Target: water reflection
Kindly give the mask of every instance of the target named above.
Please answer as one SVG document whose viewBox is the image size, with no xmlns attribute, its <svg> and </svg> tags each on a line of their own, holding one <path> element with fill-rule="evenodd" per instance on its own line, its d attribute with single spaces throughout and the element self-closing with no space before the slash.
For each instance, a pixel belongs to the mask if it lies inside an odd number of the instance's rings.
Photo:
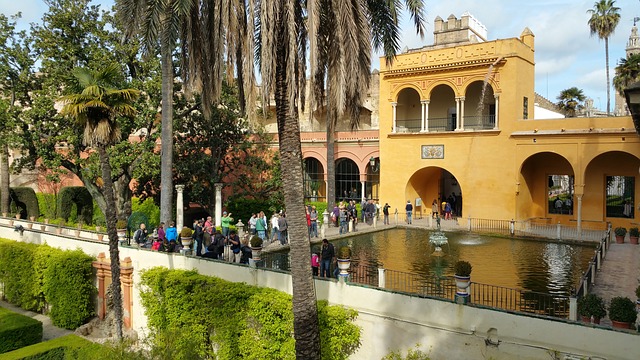
<svg viewBox="0 0 640 360">
<path fill-rule="evenodd" d="M 457 260 L 468 260 L 473 266 L 472 278 L 474 282 L 514 288 L 518 288 L 559 295 L 569 295 L 586 269 L 596 246 L 570 244 L 530 240 L 501 238 L 465 233 L 446 233 L 450 245 L 443 247 L 444 257 L 431 256 L 434 251 L 433 245 L 429 243 L 429 231 L 417 229 L 393 229 L 376 233 L 357 235 L 347 238 L 333 241 L 336 250 L 345 245 L 352 246 L 352 266 L 370 266 L 418 274 L 425 278 L 436 276 L 453 276 L 453 266 Z M 288 270 L 287 254 L 272 254 L 266 258 L 266 266 Z M 319 251 L 319 247 L 314 246 L 311 251 Z"/>
</svg>

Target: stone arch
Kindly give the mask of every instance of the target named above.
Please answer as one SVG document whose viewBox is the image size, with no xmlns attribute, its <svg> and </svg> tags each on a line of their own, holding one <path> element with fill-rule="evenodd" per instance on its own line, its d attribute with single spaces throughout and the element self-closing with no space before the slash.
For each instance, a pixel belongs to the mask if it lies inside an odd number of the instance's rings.
<svg viewBox="0 0 640 360">
<path fill-rule="evenodd" d="M 543 218 L 552 218 L 555 222 L 557 215 L 549 213 L 549 207 L 550 195 L 548 191 L 549 187 L 549 176 L 558 175 L 568 176 L 575 179 L 575 169 L 569 160 L 565 157 L 559 154 L 545 151 L 532 154 L 523 161 L 520 167 L 519 176 L 517 183 L 516 212 L 518 218 L 525 219 L 538 217 Z M 573 210 L 564 215 L 573 215 Z M 574 184 L 569 184 L 570 187 Z"/>
<path fill-rule="evenodd" d="M 410 200 L 416 207 L 416 213 L 431 214 L 431 204 L 435 199 L 439 206 L 439 211 L 443 201 L 447 201 L 452 194 L 455 193 L 455 200 L 452 205 L 455 216 L 461 216 L 464 210 L 462 198 L 464 194 L 462 190 L 463 187 L 458 178 L 445 167 L 429 166 L 420 169 L 413 173 L 406 184 L 405 191 L 405 196 L 406 200 Z M 422 206 L 416 206 L 416 199 L 421 198 Z"/>
<path fill-rule="evenodd" d="M 422 108 L 420 92 L 412 87 L 406 87 L 398 92 L 395 108 L 396 124 L 396 128 L 398 132 L 418 132 L 421 130 L 422 114 Z"/>
<path fill-rule="evenodd" d="M 324 163 L 315 157 L 305 157 L 303 161 L 303 184 L 305 200 L 316 201 L 326 198 L 326 171 Z"/>
<path fill-rule="evenodd" d="M 393 90 L 391 98 L 393 102 L 398 102 L 398 99 L 401 93 L 405 90 L 409 89 L 414 90 L 418 93 L 420 99 L 424 98 L 421 88 L 415 84 L 411 83 L 403 83 Z"/>
<path fill-rule="evenodd" d="M 455 89 L 447 84 L 441 84 L 431 88 L 428 112 L 428 131 L 453 131 L 456 127 L 457 112 L 456 99 L 456 94 Z"/>
<path fill-rule="evenodd" d="M 336 159 L 335 172 L 335 177 L 336 197 L 341 200 L 358 200 L 362 198 L 362 192 L 360 180 L 360 172 L 358 164 L 350 158 L 344 157 Z"/>
<path fill-rule="evenodd" d="M 464 88 L 464 128 L 480 130 L 485 129 L 493 129 L 495 125 L 496 114 L 497 110 L 494 89 L 490 81 L 486 83 L 482 80 L 476 80 L 467 84 Z"/>
</svg>

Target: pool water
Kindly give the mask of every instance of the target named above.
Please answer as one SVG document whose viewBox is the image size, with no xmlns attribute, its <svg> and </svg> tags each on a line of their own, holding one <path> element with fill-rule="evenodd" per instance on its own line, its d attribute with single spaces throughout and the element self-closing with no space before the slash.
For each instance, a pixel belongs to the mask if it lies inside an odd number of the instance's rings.
<svg viewBox="0 0 640 360">
<path fill-rule="evenodd" d="M 567 296 L 576 287 L 594 255 L 597 246 L 592 243 L 579 244 L 562 242 L 504 238 L 468 233 L 446 233 L 449 243 L 442 248 L 444 256 L 433 256 L 434 246 L 428 243 L 430 231 L 419 229 L 392 229 L 378 232 L 352 236 L 332 241 L 337 251 L 341 246 L 348 245 L 352 248 L 352 267 L 380 267 L 391 270 L 417 274 L 424 278 L 453 275 L 453 267 L 456 261 L 465 260 L 471 263 L 473 267 L 471 276 L 473 282 Z M 276 267 L 287 270 L 286 253 L 274 254 L 267 259 L 267 267 Z M 312 251 L 319 251 L 320 245 L 313 245 Z"/>
</svg>

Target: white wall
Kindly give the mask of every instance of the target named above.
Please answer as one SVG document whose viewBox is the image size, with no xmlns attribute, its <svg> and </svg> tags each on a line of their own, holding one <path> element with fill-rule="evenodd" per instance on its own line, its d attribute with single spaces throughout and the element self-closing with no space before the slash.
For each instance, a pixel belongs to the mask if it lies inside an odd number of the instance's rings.
<svg viewBox="0 0 640 360">
<path fill-rule="evenodd" d="M 511 314 L 506 312 L 461 305 L 439 300 L 415 297 L 361 286 L 321 280 L 316 280 L 316 294 L 318 299 L 326 299 L 332 304 L 339 304 L 355 309 L 360 313 L 356 322 L 362 329 L 361 346 L 352 359 L 378 359 L 393 350 L 413 348 L 417 343 L 435 359 L 554 359 L 553 355 L 558 353 L 557 359 L 565 359 L 567 354 L 578 358 L 613 359 L 640 359 L 640 337 L 636 334 L 585 326 L 575 323 Z M 273 288 L 292 294 L 290 275 L 285 273 L 255 269 L 244 266 L 124 247 L 120 249 L 120 258 L 131 257 L 134 268 L 134 285 L 132 322 L 135 329 L 141 334 L 145 332 L 146 318 L 140 305 L 139 288 L 140 270 L 157 266 L 163 266 L 175 269 L 196 269 L 199 273 L 219 277 L 226 280 Z M 35 231 L 25 231 L 22 237 L 6 225 L 7 219 L 0 219 L 0 237 L 36 243 L 45 242 L 51 246 L 67 249 L 80 248 L 91 256 L 103 252 L 108 256 L 108 244 L 81 240 Z"/>
</svg>

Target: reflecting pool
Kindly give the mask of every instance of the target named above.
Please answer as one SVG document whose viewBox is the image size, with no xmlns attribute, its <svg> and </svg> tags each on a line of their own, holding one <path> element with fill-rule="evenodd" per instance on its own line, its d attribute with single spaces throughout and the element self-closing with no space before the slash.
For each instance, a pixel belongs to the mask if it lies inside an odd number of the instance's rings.
<svg viewBox="0 0 640 360">
<path fill-rule="evenodd" d="M 442 249 L 443 257 L 434 256 L 434 246 L 429 243 L 429 231 L 420 229 L 393 229 L 384 231 L 353 236 L 333 241 L 336 251 L 345 244 L 352 247 L 352 267 L 379 267 L 402 272 L 418 274 L 424 278 L 453 275 L 453 266 L 457 260 L 467 260 L 473 265 L 472 278 L 473 282 L 567 296 L 578 283 L 596 249 L 596 244 L 560 243 L 552 240 L 548 241 L 503 238 L 467 233 L 445 233 L 449 241 Z M 265 256 L 266 266 L 288 270 L 287 254 L 282 253 Z M 313 245 L 312 251 L 319 251 L 320 245 Z"/>
</svg>

